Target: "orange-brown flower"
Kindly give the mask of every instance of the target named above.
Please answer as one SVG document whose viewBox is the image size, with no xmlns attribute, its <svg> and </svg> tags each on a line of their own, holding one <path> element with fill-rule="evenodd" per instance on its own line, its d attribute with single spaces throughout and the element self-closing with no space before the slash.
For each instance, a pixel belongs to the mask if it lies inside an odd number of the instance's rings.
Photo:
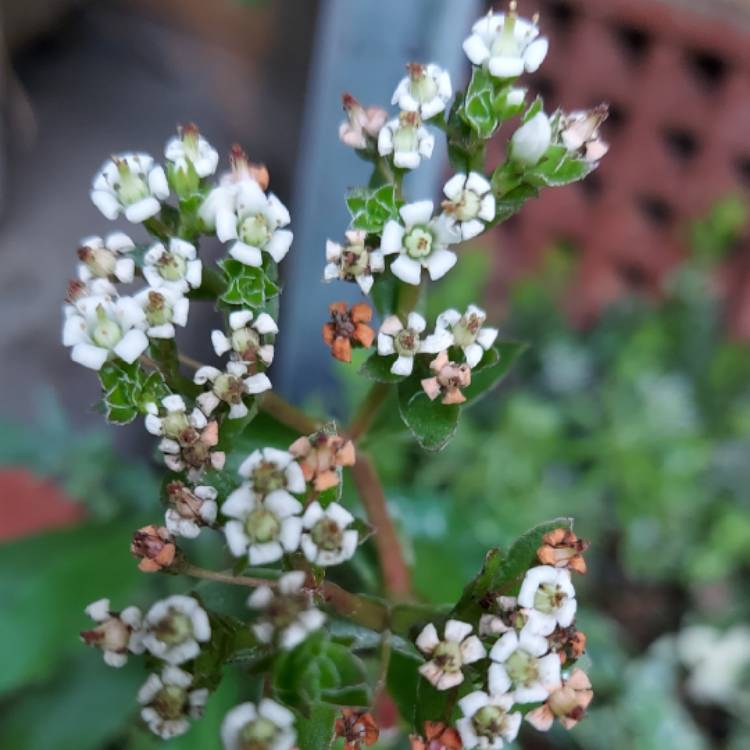
<svg viewBox="0 0 750 750">
<path fill-rule="evenodd" d="M 356 462 L 355 450 L 353 442 L 335 434 L 329 434 L 324 431 L 320 431 L 310 436 L 303 436 L 294 441 L 288 449 L 297 459 L 307 482 L 312 482 L 315 490 L 321 492 L 335 486 L 339 483 L 339 473 L 336 468 L 347 466 L 351 466 Z"/>
<path fill-rule="evenodd" d="M 544 535 L 542 544 L 537 551 L 537 556 L 543 564 L 561 568 L 566 568 L 584 574 L 587 569 L 583 554 L 589 545 L 588 541 L 578 538 L 572 530 L 563 528 L 558 528 Z"/>
<path fill-rule="evenodd" d="M 335 722 L 335 736 L 345 738 L 344 750 L 360 750 L 362 745 L 371 746 L 376 742 L 379 736 L 379 728 L 372 715 L 368 712 L 351 708 L 343 708 L 341 715 Z"/>
<path fill-rule="evenodd" d="M 372 309 L 365 303 L 358 303 L 347 309 L 346 302 L 338 302 L 330 305 L 329 310 L 332 319 L 324 325 L 322 333 L 325 343 L 330 346 L 333 356 L 343 362 L 351 362 L 351 347 L 359 345 L 368 348 L 372 345 L 375 335 L 374 331 L 368 324 L 372 318 Z"/>
<path fill-rule="evenodd" d="M 229 157 L 233 181 L 239 181 L 249 178 L 255 180 L 264 192 L 268 187 L 270 180 L 269 172 L 264 164 L 257 164 L 250 162 L 242 147 L 235 143 L 231 148 Z"/>
<path fill-rule="evenodd" d="M 549 731 L 556 716 L 564 728 L 569 730 L 582 719 L 588 706 L 593 698 L 593 690 L 588 676 L 580 669 L 574 669 L 569 679 L 559 688 L 551 693 L 544 704 L 525 715 L 526 720 L 539 731 Z"/>
<path fill-rule="evenodd" d="M 140 559 L 138 567 L 142 572 L 154 572 L 168 567 L 173 563 L 176 552 L 176 548 L 171 536 L 165 527 L 158 527 L 152 524 L 142 528 L 134 533 L 130 548 L 133 555 Z"/>
<path fill-rule="evenodd" d="M 432 377 L 421 380 L 422 389 L 432 401 L 442 394 L 442 403 L 447 405 L 463 403 L 467 400 L 461 391 L 471 383 L 471 368 L 465 363 L 460 364 L 450 361 L 446 351 L 441 351 L 430 364 L 430 369 L 436 374 Z"/>
<path fill-rule="evenodd" d="M 581 631 L 577 630 L 575 625 L 564 628 L 558 627 L 548 636 L 548 640 L 551 650 L 558 653 L 560 659 L 563 664 L 569 661 L 574 661 L 581 657 L 586 650 L 587 636 Z"/>
<path fill-rule="evenodd" d="M 410 736 L 410 746 L 411 750 L 461 750 L 462 744 L 460 737 L 457 731 L 441 722 L 430 721 L 426 721 L 424 727 L 424 737 L 413 735 Z"/>
</svg>

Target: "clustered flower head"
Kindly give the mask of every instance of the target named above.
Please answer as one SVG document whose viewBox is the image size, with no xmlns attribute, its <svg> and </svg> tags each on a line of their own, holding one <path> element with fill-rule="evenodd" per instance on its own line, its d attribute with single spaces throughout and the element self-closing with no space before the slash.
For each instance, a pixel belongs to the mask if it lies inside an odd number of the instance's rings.
<svg viewBox="0 0 750 750">
<path fill-rule="evenodd" d="M 533 566 L 526 572 L 517 597 L 503 595 L 496 598 L 493 612 L 482 614 L 479 624 L 479 637 L 472 635 L 472 624 L 448 619 L 442 641 L 434 624 L 427 624 L 416 640 L 416 645 L 429 658 L 420 668 L 420 673 L 439 690 L 446 690 L 462 683 L 472 669 L 471 664 L 489 657 L 489 667 L 478 674 L 483 688 L 465 695 L 458 703 L 463 715 L 455 724 L 465 748 L 500 748 L 516 739 L 523 717 L 540 731 L 548 731 L 556 717 L 567 730 L 581 719 L 593 696 L 589 679 L 580 668 L 565 668 L 581 655 L 582 648 L 567 650 L 560 644 L 580 641 L 574 626 L 576 599 L 570 576 L 572 570 L 581 570 L 581 565 L 573 554 L 556 555 L 557 567 L 546 565 Z M 565 540 L 571 545 L 585 546 L 570 529 L 558 528 L 546 533 L 539 557 L 548 557 L 551 549 Z M 521 707 L 531 703 L 542 704 L 527 713 Z M 481 639 L 492 642 L 487 649 Z"/>
</svg>

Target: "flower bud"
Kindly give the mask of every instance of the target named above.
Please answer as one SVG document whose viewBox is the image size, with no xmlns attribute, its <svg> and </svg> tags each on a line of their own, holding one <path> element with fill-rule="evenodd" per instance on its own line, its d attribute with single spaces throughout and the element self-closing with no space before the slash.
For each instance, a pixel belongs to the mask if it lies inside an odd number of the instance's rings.
<svg viewBox="0 0 750 750">
<path fill-rule="evenodd" d="M 525 166 L 530 167 L 537 164 L 550 146 L 552 135 L 550 121 L 546 114 L 540 111 L 517 130 L 513 135 L 511 141 L 511 156 L 513 160 Z"/>
</svg>

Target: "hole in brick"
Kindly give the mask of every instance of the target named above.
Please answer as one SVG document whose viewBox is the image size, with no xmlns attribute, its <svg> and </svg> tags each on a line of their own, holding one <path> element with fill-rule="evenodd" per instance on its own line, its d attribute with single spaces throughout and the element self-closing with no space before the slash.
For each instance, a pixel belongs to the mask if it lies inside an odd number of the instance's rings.
<svg viewBox="0 0 750 750">
<path fill-rule="evenodd" d="M 750 155 L 738 157 L 734 160 L 735 170 L 739 178 L 746 186 L 750 187 Z"/>
<path fill-rule="evenodd" d="M 571 27 L 575 19 L 576 13 L 572 5 L 564 0 L 547 0 L 545 8 L 542 15 L 544 19 L 549 21 L 550 25 L 554 27 L 556 31 L 563 33 L 568 31 Z"/>
<path fill-rule="evenodd" d="M 628 113 L 623 107 L 613 102 L 609 102 L 609 114 L 605 123 L 608 136 L 618 133 L 623 129 L 628 119 Z M 603 101 L 607 101 L 607 97 L 600 97 L 593 100 L 593 107 Z"/>
<path fill-rule="evenodd" d="M 536 93 L 544 99 L 548 103 L 554 98 L 557 90 L 555 83 L 550 78 L 541 77 L 534 82 Z"/>
<path fill-rule="evenodd" d="M 642 61 L 648 53 L 651 43 L 651 37 L 643 30 L 635 26 L 627 25 L 619 25 L 614 28 L 614 33 L 617 40 L 626 55 L 632 63 L 638 63 Z"/>
<path fill-rule="evenodd" d="M 637 205 L 643 216 L 656 226 L 665 226 L 671 223 L 674 217 L 674 210 L 668 202 L 658 196 L 648 195 L 642 195 L 637 198 Z"/>
<path fill-rule="evenodd" d="M 586 177 L 586 179 L 579 181 L 577 184 L 585 197 L 592 202 L 598 199 L 602 192 L 602 183 L 601 178 L 595 171 Z"/>
<path fill-rule="evenodd" d="M 640 264 L 633 261 L 624 260 L 617 263 L 616 269 L 618 273 L 629 287 L 639 289 L 644 287 L 648 284 L 649 275 L 646 269 Z"/>
<path fill-rule="evenodd" d="M 688 52 L 688 59 L 691 71 L 698 82 L 705 87 L 712 90 L 718 88 L 723 83 L 726 78 L 728 70 L 728 65 L 726 61 L 718 55 L 708 51 L 694 50 Z"/>
<path fill-rule="evenodd" d="M 688 130 L 680 128 L 669 128 L 664 131 L 663 135 L 667 147 L 670 153 L 679 160 L 687 161 L 693 158 L 697 153 L 699 149 L 699 142 L 696 136 Z"/>
</svg>

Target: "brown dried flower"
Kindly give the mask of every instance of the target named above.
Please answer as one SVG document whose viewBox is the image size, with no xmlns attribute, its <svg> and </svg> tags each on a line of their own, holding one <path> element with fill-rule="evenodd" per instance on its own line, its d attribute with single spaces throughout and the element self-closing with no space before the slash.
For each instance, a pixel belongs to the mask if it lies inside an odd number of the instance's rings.
<svg viewBox="0 0 750 750">
<path fill-rule="evenodd" d="M 424 737 L 413 735 L 409 737 L 411 750 L 461 750 L 462 743 L 458 732 L 454 729 L 441 722 L 430 721 L 426 721 L 424 727 Z"/>
<path fill-rule="evenodd" d="M 353 442 L 335 434 L 331 434 L 321 431 L 309 436 L 303 436 L 294 441 L 289 448 L 290 453 L 296 457 L 307 482 L 312 482 L 315 490 L 321 492 L 335 486 L 339 483 L 339 473 L 336 468 L 347 466 L 352 466 L 355 462 L 356 457 Z"/>
<path fill-rule="evenodd" d="M 368 325 L 372 318 L 372 309 L 365 303 L 358 303 L 347 309 L 346 302 L 339 302 L 329 305 L 329 311 L 332 319 L 324 325 L 322 333 L 325 343 L 330 346 L 333 356 L 343 362 L 351 362 L 351 352 L 353 346 L 361 345 L 366 348 L 370 347 L 375 337 L 375 331 Z"/>
<path fill-rule="evenodd" d="M 335 736 L 345 738 L 344 750 L 360 750 L 362 745 L 371 746 L 376 742 L 379 736 L 379 728 L 372 715 L 368 712 L 350 708 L 343 708 L 341 715 L 335 722 Z"/>
<path fill-rule="evenodd" d="M 537 555 L 541 563 L 558 568 L 567 568 L 582 574 L 586 573 L 587 569 L 586 563 L 582 555 L 589 546 L 589 542 L 578 538 L 572 530 L 564 528 L 558 528 L 544 535 L 542 545 L 537 551 Z"/>
<path fill-rule="evenodd" d="M 466 362 L 459 364 L 449 360 L 447 352 L 442 350 L 430 364 L 430 368 L 436 375 L 432 377 L 421 380 L 422 389 L 432 401 L 442 394 L 442 403 L 447 405 L 463 403 L 467 400 L 461 391 L 471 383 L 471 370 Z"/>
<path fill-rule="evenodd" d="M 154 572 L 168 567 L 173 563 L 176 552 L 176 548 L 171 536 L 166 527 L 158 527 L 152 524 L 142 528 L 134 533 L 130 548 L 133 555 L 140 559 L 138 567 L 142 572 Z"/>
<path fill-rule="evenodd" d="M 524 718 L 539 731 L 549 731 L 556 716 L 564 728 L 569 730 L 582 719 L 588 706 L 593 698 L 593 691 L 589 677 L 580 669 L 574 669 L 569 679 L 559 688 L 551 693 L 544 704 L 528 713 Z"/>
</svg>

